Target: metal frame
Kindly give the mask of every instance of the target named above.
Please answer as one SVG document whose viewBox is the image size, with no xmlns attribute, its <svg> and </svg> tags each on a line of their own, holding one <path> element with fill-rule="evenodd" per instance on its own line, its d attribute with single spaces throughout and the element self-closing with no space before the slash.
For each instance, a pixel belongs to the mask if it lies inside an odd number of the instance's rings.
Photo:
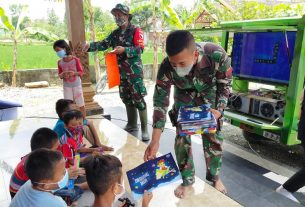
<svg viewBox="0 0 305 207">
<path fill-rule="evenodd" d="M 274 86 L 284 88 L 286 92 L 285 100 L 286 99 L 285 111 L 283 124 L 272 124 L 265 120 L 264 120 L 236 112 L 232 111 L 225 111 L 225 117 L 231 121 L 231 124 L 256 134 L 260 135 L 273 134 L 278 135 L 273 138 L 276 139 L 280 137 L 280 141 L 282 144 L 291 145 L 299 144 L 300 142 L 297 138 L 297 132 L 299 116 L 300 112 L 301 100 L 300 100 L 304 85 L 305 71 L 305 35 L 304 31 L 305 25 L 305 15 L 302 17 L 295 17 L 274 19 L 252 20 L 243 21 L 221 22 L 219 28 L 214 28 L 195 30 L 190 30 L 194 32 L 221 32 L 221 44 L 222 46 L 227 52 L 230 33 L 239 32 L 268 31 L 286 31 L 293 30 L 297 32 L 294 54 L 290 76 L 289 84 L 283 85 L 279 84 Z M 241 92 L 247 92 L 248 90 L 249 82 L 256 82 L 265 83 L 261 81 L 254 81 L 247 79 L 242 79 L 237 77 L 233 77 L 233 90 Z"/>
</svg>

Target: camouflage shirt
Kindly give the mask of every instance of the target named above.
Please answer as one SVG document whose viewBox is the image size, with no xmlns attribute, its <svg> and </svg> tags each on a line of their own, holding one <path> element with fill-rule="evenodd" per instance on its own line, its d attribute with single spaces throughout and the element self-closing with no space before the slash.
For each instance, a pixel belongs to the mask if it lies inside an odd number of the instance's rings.
<svg viewBox="0 0 305 207">
<path fill-rule="evenodd" d="M 141 29 L 129 24 L 125 30 L 122 30 L 120 27 L 113 31 L 108 37 L 103 40 L 98 42 L 94 42 L 90 43 L 90 48 L 89 46 L 88 52 L 98 51 L 102 51 L 107 49 L 110 47 L 114 48 L 117 46 L 121 46 L 125 48 L 124 53 L 118 55 L 118 61 L 121 79 L 134 78 L 143 78 L 143 67 L 141 59 L 141 55 L 144 49 L 143 33 Z"/>
<path fill-rule="evenodd" d="M 153 98 L 154 103 L 153 124 L 153 128 L 158 128 L 163 130 L 166 122 L 166 114 L 168 109 L 171 86 L 174 85 L 174 101 L 173 110 L 178 111 L 179 107 L 185 105 L 191 105 L 196 106 L 206 104 L 211 104 L 211 107 L 216 109 L 222 112 L 226 106 L 230 92 L 231 82 L 231 72 L 232 72 L 230 59 L 223 48 L 213 43 L 197 43 L 197 49 L 199 52 L 199 56 L 197 62 L 189 74 L 184 77 L 179 77 L 167 58 L 164 59 L 159 69 Z"/>
</svg>

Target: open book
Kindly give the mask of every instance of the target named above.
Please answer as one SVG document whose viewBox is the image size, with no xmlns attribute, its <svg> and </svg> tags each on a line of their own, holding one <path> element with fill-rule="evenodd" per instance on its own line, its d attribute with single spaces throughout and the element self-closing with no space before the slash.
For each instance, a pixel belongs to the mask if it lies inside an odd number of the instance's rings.
<svg viewBox="0 0 305 207">
<path fill-rule="evenodd" d="M 148 161 L 129 171 L 127 171 L 127 175 L 131 190 L 133 196 L 136 201 L 143 196 L 144 190 L 151 191 L 156 188 L 181 180 L 180 172 L 171 153 L 169 153 L 159 157 Z"/>
</svg>

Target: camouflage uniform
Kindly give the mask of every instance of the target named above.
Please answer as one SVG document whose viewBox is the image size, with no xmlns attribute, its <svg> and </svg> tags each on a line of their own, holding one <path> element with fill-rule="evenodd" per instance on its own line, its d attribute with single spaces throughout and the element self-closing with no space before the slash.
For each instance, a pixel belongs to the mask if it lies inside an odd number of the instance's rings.
<svg viewBox="0 0 305 207">
<path fill-rule="evenodd" d="M 177 120 L 177 113 L 180 106 L 189 105 L 196 106 L 206 104 L 211 104 L 211 107 L 218 110 L 222 113 L 226 106 L 228 97 L 230 93 L 231 79 L 231 72 L 230 59 L 221 47 L 212 43 L 198 43 L 197 48 L 199 55 L 197 63 L 186 77 L 179 77 L 170 64 L 168 58 L 164 59 L 159 69 L 153 98 L 154 104 L 153 127 L 163 130 L 166 122 L 166 114 L 168 109 L 171 85 L 174 85 L 174 102 L 173 107 L 169 114 L 172 114 Z M 220 132 L 222 122 L 221 118 L 218 122 L 218 129 L 216 134 L 208 134 L 202 135 L 204 154 L 207 167 L 206 179 L 210 181 L 217 181 L 221 166 L 222 158 L 222 147 L 223 137 Z M 190 136 L 179 136 L 177 132 L 175 140 L 175 151 L 178 164 L 183 180 L 183 185 L 190 185 L 194 183 L 194 174 L 195 176 Z"/>
<path fill-rule="evenodd" d="M 136 31 L 142 31 L 138 28 L 137 28 L 129 23 L 124 32 L 120 27 L 115 30 L 105 39 L 103 41 L 90 43 L 90 47 L 88 52 L 97 51 L 102 51 L 107 49 L 110 47 L 114 48 L 117 46 L 121 46 L 125 48 L 125 52 L 119 55 L 117 55 L 120 75 L 120 87 L 119 85 L 120 96 L 123 102 L 127 105 L 133 105 L 140 110 L 146 109 L 146 104 L 144 98 L 147 94 L 145 86 L 143 82 L 143 67 L 141 57 L 143 51 L 143 47 L 134 44 L 134 35 Z"/>
</svg>

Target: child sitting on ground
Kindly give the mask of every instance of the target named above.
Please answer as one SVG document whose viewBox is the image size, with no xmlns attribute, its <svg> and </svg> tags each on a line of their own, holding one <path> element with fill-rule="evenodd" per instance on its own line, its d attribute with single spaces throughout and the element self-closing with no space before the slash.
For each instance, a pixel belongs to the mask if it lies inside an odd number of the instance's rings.
<svg viewBox="0 0 305 207">
<path fill-rule="evenodd" d="M 59 146 L 59 141 L 57 136 L 55 132 L 48 128 L 41 128 L 37 130 L 36 130 L 32 136 L 30 143 L 31 143 L 31 151 L 42 148 L 47 148 L 52 150 L 56 150 Z M 12 198 L 13 198 L 22 185 L 29 180 L 28 176 L 25 172 L 25 161 L 27 160 L 28 156 L 29 155 L 25 155 L 18 164 L 16 168 L 15 168 L 10 180 L 10 185 L 9 189 L 11 197 Z"/>
<path fill-rule="evenodd" d="M 53 150 L 57 150 L 59 147 L 60 143 L 56 133 L 52 130 L 48 128 L 44 127 L 36 130 L 33 134 L 31 138 L 30 144 L 31 146 L 31 151 L 33 151 L 37 149 L 45 148 Z M 15 168 L 10 180 L 10 185 L 9 189 L 12 200 L 13 198 L 20 188 L 25 183 L 29 180 L 29 178 L 25 170 L 25 163 L 28 157 L 28 155 L 22 157 L 21 160 Z M 77 169 L 71 168 L 69 170 L 68 168 L 69 176 L 70 178 L 74 178 L 75 179 L 79 176 L 85 175 L 84 174 L 84 170 L 80 168 L 81 169 Z M 88 188 L 86 183 L 84 184 L 78 184 L 78 186 L 82 189 L 86 189 Z"/>
<path fill-rule="evenodd" d="M 124 193 L 122 170 L 122 165 L 120 161 L 117 157 L 110 155 L 92 155 L 86 158 L 85 163 L 86 176 L 89 187 L 94 194 L 95 198 L 94 200 L 93 207 L 109 207 L 113 206 L 113 203 L 117 201 Z M 146 191 L 144 194 L 142 202 L 142 207 L 148 207 L 153 195 Z M 124 206 L 124 203 L 121 205 Z"/>
<path fill-rule="evenodd" d="M 85 145 L 83 142 L 83 117 L 81 112 L 77 110 L 71 110 L 63 113 L 63 119 L 65 126 L 65 131 L 66 131 L 63 136 L 59 138 L 59 139 L 61 146 L 61 150 L 63 154 L 66 159 L 66 166 L 67 168 L 74 165 L 75 156 L 78 152 L 81 156 L 81 164 L 83 159 L 83 158 L 86 154 L 91 153 L 98 153 L 96 154 L 102 153 L 103 149 L 96 147 L 98 148 L 93 147 L 91 148 L 85 147 Z"/>
<path fill-rule="evenodd" d="M 58 137 L 62 137 L 62 136 L 66 131 L 64 126 L 64 122 L 62 117 L 64 112 L 69 110 L 76 109 L 77 111 L 77 107 L 73 101 L 68 99 L 59 99 L 56 103 L 56 114 L 57 112 L 59 118 L 53 130 L 57 133 Z M 84 129 L 84 135 L 85 137 L 93 146 L 100 147 L 105 151 L 113 151 L 113 148 L 102 144 L 101 143 L 96 130 L 92 121 L 90 120 L 84 119 L 83 127 Z"/>
<path fill-rule="evenodd" d="M 61 153 L 58 151 L 56 151 L 43 148 L 42 149 L 38 149 L 30 153 L 26 161 L 25 166 L 26 171 L 29 179 L 19 190 L 11 202 L 10 207 L 65 207 L 67 206 L 62 198 L 54 195 L 53 193 L 62 188 L 65 187 L 68 182 L 68 172 L 65 168 L 65 161 Z"/>
</svg>

